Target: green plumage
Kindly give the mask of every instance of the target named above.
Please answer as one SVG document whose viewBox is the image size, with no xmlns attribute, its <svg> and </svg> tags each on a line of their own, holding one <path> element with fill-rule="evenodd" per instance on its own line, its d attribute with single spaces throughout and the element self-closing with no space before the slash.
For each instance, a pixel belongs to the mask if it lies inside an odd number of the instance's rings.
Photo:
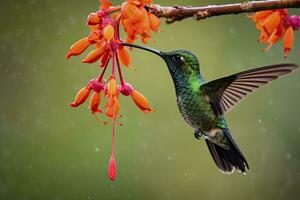
<svg viewBox="0 0 300 200">
<path fill-rule="evenodd" d="M 216 138 L 212 135 L 220 129 L 227 128 L 227 126 L 224 118 L 216 116 L 210 104 L 207 100 L 207 95 L 201 86 L 203 86 L 206 82 L 201 75 L 198 61 L 196 57 L 188 51 L 181 50 L 179 51 L 165 53 L 166 56 L 173 55 L 177 55 L 166 60 L 171 75 L 174 82 L 177 99 L 177 104 L 180 111 L 183 117 L 188 124 L 193 128 L 200 131 L 203 134 L 207 136 L 210 140 L 219 145 L 225 148 L 229 148 L 228 143 L 223 135 L 218 134 Z"/>
</svg>

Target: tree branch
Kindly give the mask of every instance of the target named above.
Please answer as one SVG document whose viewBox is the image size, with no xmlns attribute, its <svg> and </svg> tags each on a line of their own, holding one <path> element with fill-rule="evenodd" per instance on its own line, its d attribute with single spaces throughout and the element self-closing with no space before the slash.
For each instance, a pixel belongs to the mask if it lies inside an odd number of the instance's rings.
<svg viewBox="0 0 300 200">
<path fill-rule="evenodd" d="M 188 18 L 192 17 L 197 20 L 201 20 L 210 17 L 222 15 L 236 14 L 245 13 L 255 12 L 265 10 L 285 8 L 300 8 L 300 0 L 267 0 L 265 1 L 253 1 L 240 3 L 221 5 L 212 5 L 200 7 L 180 6 L 166 7 L 158 5 L 151 5 L 147 8 L 155 15 L 161 18 L 166 18 L 166 22 L 168 24 Z"/>
</svg>

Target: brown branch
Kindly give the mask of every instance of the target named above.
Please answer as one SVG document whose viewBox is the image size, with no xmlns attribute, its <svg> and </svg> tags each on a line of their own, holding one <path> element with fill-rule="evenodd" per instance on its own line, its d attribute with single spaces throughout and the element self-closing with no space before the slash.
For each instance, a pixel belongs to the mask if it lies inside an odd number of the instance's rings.
<svg viewBox="0 0 300 200">
<path fill-rule="evenodd" d="M 200 7 L 190 7 L 180 6 L 166 7 L 158 5 L 150 5 L 148 8 L 153 14 L 161 18 L 167 18 L 166 23 L 174 23 L 172 22 L 183 20 L 183 19 L 192 17 L 197 20 L 201 20 L 210 17 L 222 15 L 245 13 L 255 12 L 265 10 L 284 8 L 300 8 L 300 0 L 268 0 L 266 1 L 253 1 L 240 3 L 221 5 L 212 5 Z"/>
</svg>

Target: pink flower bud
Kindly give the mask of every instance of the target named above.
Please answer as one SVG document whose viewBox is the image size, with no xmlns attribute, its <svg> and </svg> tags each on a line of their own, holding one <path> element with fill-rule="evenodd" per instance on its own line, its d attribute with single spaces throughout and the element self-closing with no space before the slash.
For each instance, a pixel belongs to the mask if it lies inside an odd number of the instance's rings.
<svg viewBox="0 0 300 200">
<path fill-rule="evenodd" d="M 287 24 L 293 27 L 294 30 L 298 30 L 300 27 L 300 16 L 294 15 L 290 16 L 287 18 Z"/>
<path fill-rule="evenodd" d="M 117 174 L 116 166 L 116 162 L 114 154 L 112 154 L 110 160 L 109 159 L 108 170 L 108 175 L 110 179 L 110 180 L 114 181 L 116 178 L 116 172 Z"/>
<path fill-rule="evenodd" d="M 90 80 L 88 85 L 90 86 L 88 87 L 96 92 L 101 92 L 104 88 L 103 84 L 97 80 L 96 79 L 91 79 L 93 80 Z"/>
<path fill-rule="evenodd" d="M 121 92 L 124 96 L 128 96 L 131 95 L 134 89 L 133 88 L 129 83 L 125 83 L 121 88 Z"/>
</svg>

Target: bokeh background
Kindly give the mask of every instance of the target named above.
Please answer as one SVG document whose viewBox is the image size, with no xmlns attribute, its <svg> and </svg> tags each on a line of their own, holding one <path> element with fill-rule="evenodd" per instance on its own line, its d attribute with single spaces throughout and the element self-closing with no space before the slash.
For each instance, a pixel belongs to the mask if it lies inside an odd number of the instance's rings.
<svg viewBox="0 0 300 200">
<path fill-rule="evenodd" d="M 12 0 L 0 2 L 0 83 L 1 87 L 0 110 L 0 200 L 59 200 L 138 199 L 153 200 L 184 199 L 188 200 L 201 199 L 300 199 L 300 171 L 300 71 L 276 81 L 252 95 L 245 100 L 226 116 L 236 140 L 250 164 L 250 172 L 245 176 L 238 173 L 228 176 L 219 172 L 212 160 L 204 142 L 195 140 L 193 136 L 193 130 L 187 126 L 181 117 L 176 105 L 174 89 L 166 67 L 162 60 L 154 55 L 136 50 L 132 51 L 133 61 L 132 66 L 138 70 L 125 70 L 125 78 L 148 98 L 156 112 L 147 115 L 140 112 L 129 98 L 121 97 L 121 109 L 124 125 L 117 128 L 116 144 L 118 172 L 118 178 L 114 183 L 107 179 L 107 165 L 111 149 L 111 126 L 103 126 L 92 117 L 86 105 L 74 110 L 68 106 L 76 93 L 84 84 L 100 72 L 95 65 L 87 65 L 79 63 L 83 56 L 65 60 L 65 54 L 70 45 L 87 34 L 89 30 L 84 25 L 87 15 L 98 8 L 98 0 Z M 251 68 L 274 63 L 287 62 L 300 63 L 300 33 L 296 33 L 295 48 L 287 59 L 283 58 L 282 45 L 278 44 L 267 53 L 260 52 L 262 46 L 257 43 L 258 34 L 252 22 L 244 14 L 211 18 L 200 22 L 187 20 L 169 25 L 162 24 L 160 33 L 154 36 L 155 42 L 147 45 L 163 50 L 187 49 L 193 51 L 200 59 L 202 72 L 208 80 Z M 209 0 L 201 1 L 155 0 L 162 5 L 201 5 L 227 3 L 236 1 Z M 293 9 L 293 13 L 300 14 L 300 10 Z"/>
</svg>

